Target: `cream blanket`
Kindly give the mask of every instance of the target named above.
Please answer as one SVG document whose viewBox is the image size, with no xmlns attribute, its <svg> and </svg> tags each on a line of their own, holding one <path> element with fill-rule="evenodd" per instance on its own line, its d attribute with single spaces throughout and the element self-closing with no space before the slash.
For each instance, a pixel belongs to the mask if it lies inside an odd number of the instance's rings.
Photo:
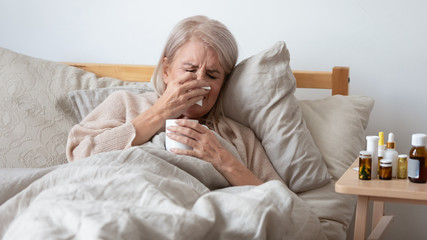
<svg viewBox="0 0 427 240">
<path fill-rule="evenodd" d="M 271 165 L 260 143 L 250 129 L 224 117 L 214 128 L 218 140 L 260 178 L 267 182 L 259 186 L 230 187 L 228 182 L 210 163 L 193 157 L 176 155 L 165 150 L 165 133 L 161 132 L 144 145 L 123 150 L 105 149 L 101 153 L 57 167 L 42 170 L 31 179 L 18 178 L 9 183 L 10 188 L 4 187 L 2 191 L 7 192 L 10 199 L 0 206 L 0 235 L 7 239 L 220 239 L 321 239 L 325 237 L 319 220 L 310 207 L 282 183 Z M 76 142 L 80 140 L 89 144 L 96 144 L 95 148 L 111 147 L 108 129 L 117 124 L 127 125 L 121 133 L 122 144 L 127 145 L 132 138 L 132 129 L 127 124 L 133 115 L 150 106 L 150 101 L 145 101 L 141 96 L 124 92 L 118 92 L 105 103 L 119 103 L 126 114 L 118 116 L 106 116 L 101 128 L 92 122 L 107 107 L 115 107 L 108 104 L 101 105 L 78 126 L 71 134 Z M 83 147 L 80 155 L 90 147 Z M 86 134 L 92 135 L 84 138 L 78 137 Z"/>
<path fill-rule="evenodd" d="M 29 186 L 17 187 L 24 189 L 0 206 L 0 235 L 5 239 L 325 239 L 318 217 L 312 213 L 309 207 L 280 181 L 269 181 L 259 186 L 230 187 L 224 177 L 213 168 L 211 164 L 193 157 L 175 155 L 164 150 L 164 133 L 161 133 L 150 142 L 138 147 L 98 154 L 88 158 L 46 170 L 33 181 L 14 181 L 14 185 L 24 184 Z"/>
</svg>

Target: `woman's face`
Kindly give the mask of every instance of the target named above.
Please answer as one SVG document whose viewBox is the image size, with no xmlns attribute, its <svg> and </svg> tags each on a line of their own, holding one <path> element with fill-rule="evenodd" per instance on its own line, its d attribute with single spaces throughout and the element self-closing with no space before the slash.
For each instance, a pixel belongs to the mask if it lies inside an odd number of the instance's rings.
<svg viewBox="0 0 427 240">
<path fill-rule="evenodd" d="M 223 68 L 221 67 L 217 53 L 210 47 L 197 38 L 193 38 L 179 48 L 175 54 L 173 61 L 170 63 L 165 62 L 164 81 L 167 87 L 168 82 L 172 81 L 187 72 L 194 72 L 197 76 L 197 80 L 204 80 L 208 82 L 211 88 L 211 90 L 206 94 L 201 106 L 196 104 L 188 108 L 183 114 L 184 117 L 196 119 L 206 115 L 214 105 L 217 99 L 224 81 L 225 75 Z"/>
</svg>

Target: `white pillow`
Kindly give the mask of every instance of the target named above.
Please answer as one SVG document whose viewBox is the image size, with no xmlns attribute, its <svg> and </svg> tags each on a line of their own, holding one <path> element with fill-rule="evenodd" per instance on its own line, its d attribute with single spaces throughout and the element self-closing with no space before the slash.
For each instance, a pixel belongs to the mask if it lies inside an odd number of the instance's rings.
<svg viewBox="0 0 427 240">
<path fill-rule="evenodd" d="M 69 92 L 68 95 L 72 105 L 75 114 L 77 118 L 78 122 L 80 122 L 94 109 L 108 97 L 112 93 L 119 90 L 126 90 L 138 94 L 150 91 L 153 91 L 153 89 L 150 82 L 149 82 L 131 86 L 124 86 L 116 87 L 104 88 L 77 90 Z"/>
<path fill-rule="evenodd" d="M 352 95 L 346 96 L 335 95 L 324 99 L 316 100 L 304 100 L 299 102 L 308 128 L 312 135 L 315 142 L 319 149 L 331 175 L 336 180 L 321 188 L 297 194 L 304 202 L 310 206 L 312 210 L 319 218 L 325 233 L 329 239 L 345 239 L 347 230 L 352 219 L 356 198 L 351 195 L 335 193 L 334 189 L 335 181 L 344 173 L 357 157 L 360 150 L 365 149 L 365 144 L 366 128 L 368 124 L 369 117 L 375 101 L 369 97 Z"/>
<path fill-rule="evenodd" d="M 67 94 L 70 90 L 118 86 L 128 84 L 122 81 L 111 78 L 98 78 L 95 74 L 62 64 L 34 58 L 5 49 L 0 48 L 0 93 L 0 167 L 46 167 L 59 164 L 66 163 L 65 148 L 68 132 L 77 121 Z"/>
<path fill-rule="evenodd" d="M 221 96 L 225 115 L 251 128 L 260 140 L 273 166 L 291 190 L 298 193 L 323 186 L 330 181 L 330 176 L 310 133 L 306 126 L 297 100 L 294 95 L 296 81 L 289 65 L 290 58 L 289 53 L 284 42 L 279 42 L 270 48 L 239 63 L 235 68 L 226 82 Z"/>
<path fill-rule="evenodd" d="M 308 128 L 315 142 L 319 149 L 331 175 L 336 180 L 340 177 L 357 157 L 359 152 L 365 148 L 365 132 L 371 111 L 374 105 L 374 100 L 365 96 L 358 96 L 354 95 L 348 96 L 335 95 L 319 100 L 304 100 L 299 102 L 302 109 L 304 118 Z"/>
</svg>

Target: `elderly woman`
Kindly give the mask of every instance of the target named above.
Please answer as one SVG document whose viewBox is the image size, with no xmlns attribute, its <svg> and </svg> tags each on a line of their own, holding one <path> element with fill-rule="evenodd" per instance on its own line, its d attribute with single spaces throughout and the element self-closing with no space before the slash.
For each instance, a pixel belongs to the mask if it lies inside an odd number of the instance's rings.
<svg viewBox="0 0 427 240">
<path fill-rule="evenodd" d="M 178 149 L 170 150 L 177 154 L 192 156 L 209 162 L 228 180 L 231 185 L 257 185 L 268 179 L 264 176 L 276 175 L 274 170 L 260 170 L 258 175 L 264 175 L 261 180 L 218 141 L 212 130 L 218 129 L 217 125 L 226 118 L 221 115 L 221 107 L 217 102 L 222 86 L 235 65 L 238 57 L 238 49 L 234 37 L 222 23 L 203 16 L 195 16 L 183 20 L 172 30 L 153 76 L 152 81 L 157 94 L 153 93 L 146 93 L 138 95 L 124 91 L 120 91 L 111 95 L 79 124 L 75 125 L 70 132 L 67 144 L 67 157 L 69 161 L 83 158 L 97 153 L 128 148 L 146 143 L 155 135 L 164 129 L 165 121 L 176 117 L 178 126 L 169 127 L 168 137 L 192 147 L 192 150 Z M 251 165 L 255 161 L 269 161 L 265 154 L 254 154 L 243 149 L 246 165 Z M 237 125 L 227 118 L 228 125 Z M 199 123 L 191 121 L 185 119 L 198 119 Z M 152 107 L 146 108 L 147 104 Z M 196 103 L 202 101 L 201 105 Z"/>
</svg>

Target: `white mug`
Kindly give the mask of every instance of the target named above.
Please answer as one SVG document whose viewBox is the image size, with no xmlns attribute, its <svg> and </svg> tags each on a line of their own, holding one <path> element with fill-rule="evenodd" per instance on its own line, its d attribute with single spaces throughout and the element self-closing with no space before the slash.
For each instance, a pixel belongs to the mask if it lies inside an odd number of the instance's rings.
<svg viewBox="0 0 427 240">
<path fill-rule="evenodd" d="M 176 120 L 179 120 L 177 119 L 167 119 L 166 121 L 166 140 L 165 138 L 166 146 L 166 150 L 169 151 L 173 148 L 182 149 L 192 150 L 192 147 L 191 147 L 187 145 L 169 138 L 167 135 L 167 133 L 171 132 L 167 129 L 169 126 L 176 126 Z M 198 120 L 189 119 L 185 119 L 191 121 L 198 122 Z"/>
</svg>

